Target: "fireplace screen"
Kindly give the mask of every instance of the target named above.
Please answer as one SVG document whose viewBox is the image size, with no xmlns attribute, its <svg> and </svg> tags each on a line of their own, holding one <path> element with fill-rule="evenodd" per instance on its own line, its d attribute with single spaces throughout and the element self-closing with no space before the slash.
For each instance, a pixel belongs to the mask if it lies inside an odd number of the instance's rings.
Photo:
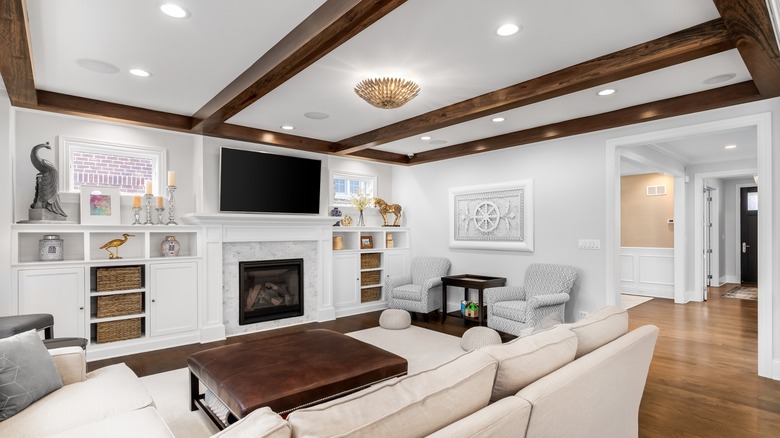
<svg viewBox="0 0 780 438">
<path fill-rule="evenodd" d="M 239 280 L 240 298 L 239 324 L 241 325 L 299 316 L 303 316 L 303 259 L 290 259 L 285 260 L 251 261 L 239 262 Z"/>
</svg>

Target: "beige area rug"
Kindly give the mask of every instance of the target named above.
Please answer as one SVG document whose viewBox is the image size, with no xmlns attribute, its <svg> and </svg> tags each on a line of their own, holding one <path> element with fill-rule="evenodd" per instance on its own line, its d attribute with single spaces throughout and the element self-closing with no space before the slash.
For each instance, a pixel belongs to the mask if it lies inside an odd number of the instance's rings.
<svg viewBox="0 0 780 438">
<path fill-rule="evenodd" d="M 653 299 L 653 297 L 640 296 L 636 295 L 625 294 L 621 294 L 620 298 L 621 302 L 621 307 L 624 309 L 629 309 L 644 303 Z"/>
<path fill-rule="evenodd" d="M 757 295 L 758 291 L 756 287 L 748 287 L 738 286 L 733 288 L 727 292 L 721 295 L 722 297 L 729 298 L 733 298 L 749 300 L 757 300 Z"/>
<path fill-rule="evenodd" d="M 401 330 L 387 330 L 379 327 L 348 333 L 348 335 L 406 358 L 409 364 L 409 374 L 432 368 L 444 363 L 464 353 L 460 346 L 460 338 L 414 326 Z M 151 394 L 159 413 L 176 438 L 205 438 L 217 433 L 217 429 L 202 411 L 189 411 L 189 371 L 185 368 L 140 378 Z"/>
</svg>

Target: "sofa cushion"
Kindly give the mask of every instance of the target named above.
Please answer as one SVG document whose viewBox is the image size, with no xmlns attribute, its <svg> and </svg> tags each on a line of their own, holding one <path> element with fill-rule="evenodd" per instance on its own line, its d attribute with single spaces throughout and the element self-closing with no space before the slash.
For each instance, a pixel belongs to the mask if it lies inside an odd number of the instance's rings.
<svg viewBox="0 0 780 438">
<path fill-rule="evenodd" d="M 504 318 L 514 321 L 525 322 L 526 316 L 526 309 L 527 301 L 504 301 L 502 302 L 498 302 L 493 305 L 492 314 Z"/>
<path fill-rule="evenodd" d="M 487 406 L 497 366 L 496 360 L 481 349 L 461 356 L 436 368 L 400 378 L 390 383 L 373 387 L 321 405 L 298 410 L 288 416 L 288 421 L 293 429 L 293 436 L 300 437 L 344 436 L 424 436 L 473 413 Z"/>
<path fill-rule="evenodd" d="M 566 327 L 577 335 L 578 343 L 576 357 L 577 358 L 589 353 L 627 333 L 628 331 L 628 314 L 626 310 L 615 306 L 605 306 L 586 317 L 574 323 L 559 325 L 562 327 Z"/>
<path fill-rule="evenodd" d="M 230 437 L 228 438 L 288 438 L 292 436 L 292 431 L 287 421 L 267 407 L 263 407 L 252 412 L 248 415 L 217 434 L 210 438 Z"/>
<path fill-rule="evenodd" d="M 174 438 L 173 434 L 153 407 L 149 407 L 132 411 L 114 416 L 65 431 L 61 433 L 49 436 L 49 438 L 74 438 L 97 437 L 126 438 L 135 438 L 139 437 L 150 438 Z"/>
<path fill-rule="evenodd" d="M 117 364 L 95 370 L 87 375 L 85 381 L 66 385 L 44 397 L 13 417 L 0 423 L 0 436 L 11 436 L 19 438 L 47 436 L 117 415 L 153 405 L 152 398 L 140 379 L 124 364 Z"/>
<path fill-rule="evenodd" d="M 413 284 L 408 284 L 394 288 L 392 292 L 393 294 L 393 298 L 411 301 L 421 301 L 422 297 L 421 286 Z"/>
<path fill-rule="evenodd" d="M 527 401 L 518 397 L 510 396 L 502 399 L 430 435 L 425 438 L 443 438 L 460 437 L 477 438 L 510 437 L 521 436 L 527 427 L 533 406 Z"/>
<path fill-rule="evenodd" d="M 530 383 L 572 361 L 577 349 L 577 336 L 566 328 L 556 327 L 549 330 L 543 331 L 499 345 L 490 346 L 480 350 L 485 352 L 495 358 L 498 362 L 498 369 L 491 397 L 492 402 L 516 393 Z"/>
<path fill-rule="evenodd" d="M 0 421 L 10 418 L 44 396 L 62 387 L 63 383 L 59 373 L 51 356 L 35 330 L 30 330 L 0 340 Z"/>
</svg>

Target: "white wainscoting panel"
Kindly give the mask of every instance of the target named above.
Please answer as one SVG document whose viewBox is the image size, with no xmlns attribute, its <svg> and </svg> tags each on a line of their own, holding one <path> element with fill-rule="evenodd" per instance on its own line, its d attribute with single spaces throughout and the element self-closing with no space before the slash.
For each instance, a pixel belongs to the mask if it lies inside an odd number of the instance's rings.
<svg viewBox="0 0 780 438">
<path fill-rule="evenodd" d="M 620 264 L 621 293 L 631 294 L 673 299 L 674 295 L 674 248 L 621 247 Z"/>
</svg>

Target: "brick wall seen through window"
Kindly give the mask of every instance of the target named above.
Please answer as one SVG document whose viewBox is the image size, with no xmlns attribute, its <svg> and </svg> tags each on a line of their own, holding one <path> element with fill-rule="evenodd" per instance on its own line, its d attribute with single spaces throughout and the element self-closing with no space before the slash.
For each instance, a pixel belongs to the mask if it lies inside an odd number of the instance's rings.
<svg viewBox="0 0 780 438">
<path fill-rule="evenodd" d="M 153 159 L 142 157 L 91 152 L 73 151 L 71 157 L 71 166 L 73 189 L 77 189 L 82 185 L 94 185 L 118 187 L 122 193 L 145 193 L 144 181 L 153 178 L 155 164 Z"/>
</svg>

